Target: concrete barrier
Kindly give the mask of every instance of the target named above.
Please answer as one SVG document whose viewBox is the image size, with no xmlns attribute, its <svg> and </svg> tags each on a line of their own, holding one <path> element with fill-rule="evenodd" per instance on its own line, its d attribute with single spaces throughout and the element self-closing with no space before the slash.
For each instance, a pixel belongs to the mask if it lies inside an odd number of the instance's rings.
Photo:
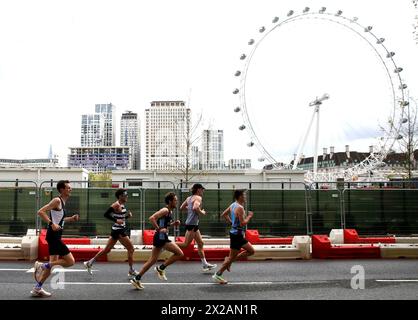
<svg viewBox="0 0 418 320">
<path fill-rule="evenodd" d="M 32 229 L 28 229 L 26 236 L 22 237 L 21 243 L 23 254 L 24 259 L 29 261 L 33 261 L 37 259 L 38 255 L 38 246 L 39 238 L 36 234 L 36 230 Z"/>
<path fill-rule="evenodd" d="M 392 259 L 401 258 L 418 258 L 418 244 L 382 244 L 380 245 L 381 257 L 384 258 Z"/>
</svg>

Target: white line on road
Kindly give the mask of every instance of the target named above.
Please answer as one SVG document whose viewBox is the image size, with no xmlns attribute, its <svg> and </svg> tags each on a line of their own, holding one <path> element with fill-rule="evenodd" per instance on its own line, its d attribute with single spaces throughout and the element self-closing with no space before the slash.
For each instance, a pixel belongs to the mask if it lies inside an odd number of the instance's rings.
<svg viewBox="0 0 418 320">
<path fill-rule="evenodd" d="M 26 271 L 29 269 L 17 269 L 9 268 L 11 269 L 6 269 L 2 268 L 4 269 L 0 269 L 0 271 Z"/>
<path fill-rule="evenodd" d="M 87 273 L 86 269 L 67 269 L 61 268 L 55 267 L 57 268 L 52 269 L 52 273 L 65 272 L 63 273 L 79 272 L 83 272 Z M 28 269 L 30 270 L 25 269 L 27 273 L 32 273 L 34 272 L 34 268 Z M 96 272 L 99 270 L 92 270 L 92 272 Z"/>
<path fill-rule="evenodd" d="M 418 282 L 418 279 L 392 279 L 390 280 L 376 280 L 376 282 Z"/>
<path fill-rule="evenodd" d="M 114 283 L 108 282 L 57 282 L 57 284 L 68 285 L 132 285 L 128 282 L 112 282 Z M 168 283 L 164 282 L 154 283 L 147 283 L 146 282 L 142 283 L 146 286 L 149 285 L 168 285 L 177 286 L 175 285 L 182 286 L 204 285 L 220 285 L 217 283 L 204 282 L 198 283 L 199 282 L 185 283 Z M 273 284 L 273 282 L 231 282 L 228 284 L 239 285 L 262 285 Z"/>
</svg>

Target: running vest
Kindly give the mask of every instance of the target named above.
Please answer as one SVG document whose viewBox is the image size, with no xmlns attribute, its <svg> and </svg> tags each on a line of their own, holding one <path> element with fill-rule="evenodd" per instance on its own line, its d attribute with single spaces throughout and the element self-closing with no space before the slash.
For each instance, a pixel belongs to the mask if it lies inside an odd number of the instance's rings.
<svg viewBox="0 0 418 320">
<path fill-rule="evenodd" d="M 65 205 L 61 197 L 59 197 L 59 198 L 61 202 L 61 210 L 57 211 L 52 209 L 50 212 L 50 218 L 53 224 L 57 224 L 58 225 L 63 229 L 64 225 L 64 220 L 66 213 L 65 209 Z M 51 229 L 51 231 L 53 231 L 50 225 L 47 227 Z"/>
<path fill-rule="evenodd" d="M 123 223 L 121 224 L 114 223 L 112 227 L 112 230 L 120 230 L 126 228 L 126 218 L 127 208 L 123 205 L 121 204 L 122 211 L 120 212 L 115 212 L 112 206 L 113 212 L 109 215 L 113 218 L 119 220 L 123 220 Z"/>
<path fill-rule="evenodd" d="M 193 204 L 192 200 L 193 196 L 190 196 L 187 207 L 187 218 L 185 224 L 188 225 L 196 225 L 196 227 L 199 223 L 199 215 L 193 209 Z"/>
<path fill-rule="evenodd" d="M 160 240 L 161 239 L 165 239 L 168 235 L 168 227 L 169 227 L 172 220 L 172 211 L 169 210 L 169 213 L 166 215 L 162 217 L 157 220 L 157 223 L 160 229 L 165 228 L 167 229 L 167 233 L 159 233 Z"/>
<path fill-rule="evenodd" d="M 232 225 L 230 231 L 230 233 L 236 235 L 240 234 L 244 235 L 245 231 L 244 232 L 244 227 L 240 226 L 240 221 L 238 217 L 236 216 L 235 211 L 239 206 L 239 204 L 235 202 L 231 205 L 231 215 Z"/>
</svg>

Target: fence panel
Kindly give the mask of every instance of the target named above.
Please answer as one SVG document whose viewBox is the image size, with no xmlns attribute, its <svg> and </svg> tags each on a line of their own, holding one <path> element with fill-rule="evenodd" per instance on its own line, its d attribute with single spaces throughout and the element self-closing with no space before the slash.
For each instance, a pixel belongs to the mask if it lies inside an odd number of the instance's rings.
<svg viewBox="0 0 418 320">
<path fill-rule="evenodd" d="M 37 184 L 32 181 L 22 181 L 16 180 L 14 181 L 0 181 L 0 234 L 3 236 L 20 236 L 25 235 L 28 228 L 34 229 L 36 228 L 37 210 L 37 199 L 38 191 Z"/>
</svg>

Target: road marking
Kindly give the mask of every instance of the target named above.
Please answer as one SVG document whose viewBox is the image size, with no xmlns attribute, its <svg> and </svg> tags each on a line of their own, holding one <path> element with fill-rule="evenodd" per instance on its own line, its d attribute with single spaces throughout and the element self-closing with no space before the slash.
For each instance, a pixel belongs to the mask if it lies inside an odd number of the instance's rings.
<svg viewBox="0 0 418 320">
<path fill-rule="evenodd" d="M 418 279 L 401 279 L 395 280 L 397 279 L 393 279 L 389 280 L 376 280 L 376 282 L 418 282 Z"/>
<path fill-rule="evenodd" d="M 16 269 L 12 268 L 8 269 L 5 268 L 1 269 L 0 270 L 1 271 L 26 271 L 29 269 Z"/>
<path fill-rule="evenodd" d="M 79 272 L 83 272 L 87 273 L 86 269 L 70 269 L 58 268 L 54 268 L 53 270 L 52 268 L 52 273 L 65 272 L 63 273 Z M 26 269 L 24 270 L 28 273 L 32 273 L 34 272 L 34 268 L 32 267 L 30 270 Z M 99 270 L 92 270 L 92 272 L 96 272 Z"/>
<path fill-rule="evenodd" d="M 131 285 L 131 283 L 127 282 L 112 282 L 114 283 L 106 282 L 57 282 L 57 284 L 68 285 Z M 165 282 L 151 283 L 147 283 L 145 282 L 142 284 L 147 285 L 170 285 L 174 286 L 176 285 L 183 286 L 204 285 L 219 285 L 218 283 L 204 282 L 198 283 L 200 282 L 182 283 L 169 283 Z M 273 284 L 273 282 L 231 282 L 228 284 L 237 285 L 264 285 Z"/>
</svg>

